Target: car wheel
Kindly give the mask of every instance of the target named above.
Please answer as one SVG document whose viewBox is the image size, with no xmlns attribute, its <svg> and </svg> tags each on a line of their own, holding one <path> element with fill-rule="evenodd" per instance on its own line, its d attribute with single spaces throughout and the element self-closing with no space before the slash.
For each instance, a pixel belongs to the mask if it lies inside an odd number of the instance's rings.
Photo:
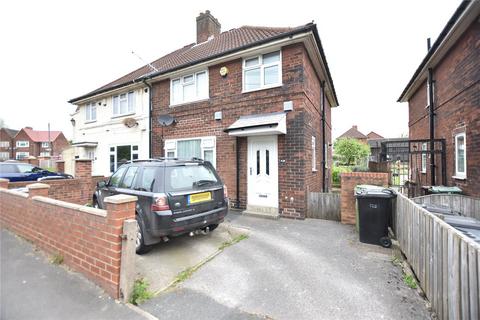
<svg viewBox="0 0 480 320">
<path fill-rule="evenodd" d="M 151 247 L 144 244 L 144 229 L 143 222 L 140 217 L 136 215 L 137 224 L 136 235 L 136 239 L 135 237 L 136 243 L 136 253 L 140 255 L 149 252 L 151 249 Z"/>
</svg>

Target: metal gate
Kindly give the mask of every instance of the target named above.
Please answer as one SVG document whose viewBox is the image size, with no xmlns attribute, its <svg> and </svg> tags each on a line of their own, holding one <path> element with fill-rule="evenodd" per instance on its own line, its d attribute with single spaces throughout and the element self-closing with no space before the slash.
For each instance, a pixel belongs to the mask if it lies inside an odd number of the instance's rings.
<svg viewBox="0 0 480 320">
<path fill-rule="evenodd" d="M 397 141 L 393 140 L 381 142 L 381 146 L 380 161 L 387 163 L 388 172 L 390 173 L 390 184 L 403 193 L 411 197 L 422 195 L 427 187 L 433 185 L 446 185 L 446 168 L 445 139 L 435 139 L 432 141 L 428 139 L 410 140 L 401 139 Z"/>
</svg>

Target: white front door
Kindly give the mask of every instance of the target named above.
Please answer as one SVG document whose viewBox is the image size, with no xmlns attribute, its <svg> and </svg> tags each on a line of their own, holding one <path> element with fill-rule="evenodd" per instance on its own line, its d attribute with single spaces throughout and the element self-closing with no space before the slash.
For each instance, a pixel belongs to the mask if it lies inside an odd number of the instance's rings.
<svg viewBox="0 0 480 320">
<path fill-rule="evenodd" d="M 248 162 L 247 173 L 248 177 L 247 181 L 248 189 L 248 205 L 253 206 L 274 208 L 278 208 L 278 165 L 277 138 L 276 134 L 269 136 L 256 136 L 248 137 Z"/>
</svg>

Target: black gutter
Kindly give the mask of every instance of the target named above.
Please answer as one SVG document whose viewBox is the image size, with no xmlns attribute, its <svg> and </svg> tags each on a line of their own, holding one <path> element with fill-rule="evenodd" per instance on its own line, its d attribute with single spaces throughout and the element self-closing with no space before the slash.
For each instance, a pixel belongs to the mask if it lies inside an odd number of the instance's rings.
<svg viewBox="0 0 480 320">
<path fill-rule="evenodd" d="M 472 0 L 464 0 L 459 6 L 442 31 L 425 57 L 417 69 L 407 85 L 398 99 L 397 102 L 402 102 L 405 95 L 410 88 L 413 84 L 431 57 L 436 52 L 447 35 L 458 20 L 468 6 Z"/>
<path fill-rule="evenodd" d="M 149 157 L 151 160 L 152 156 L 152 146 L 153 138 L 152 140 L 153 129 L 152 124 L 153 126 L 152 115 L 153 111 L 152 94 L 152 86 L 146 82 L 145 78 L 143 81 L 143 83 L 148 87 L 149 93 Z M 163 144 L 163 139 L 162 142 Z"/>
<path fill-rule="evenodd" d="M 239 137 L 236 137 L 236 203 L 235 205 L 238 210 L 240 207 L 240 160 L 240 154 Z"/>
<path fill-rule="evenodd" d="M 434 108 L 434 87 L 433 72 L 432 68 L 428 68 L 428 88 L 429 110 L 429 116 L 430 138 L 430 166 L 431 186 L 436 185 L 435 168 L 435 155 L 433 151 L 435 146 L 435 126 L 434 115 L 435 117 Z"/>
<path fill-rule="evenodd" d="M 76 102 L 93 96 L 99 94 L 124 87 L 129 85 L 153 78 L 160 75 L 176 71 L 182 69 L 204 62 L 211 60 L 257 46 L 274 41 L 294 36 L 294 35 L 305 32 L 312 31 L 315 39 L 319 48 L 320 54 L 324 63 L 327 73 L 328 79 L 332 87 L 332 92 L 337 106 L 338 105 L 338 101 L 333 84 L 333 82 L 321 43 L 316 25 L 312 23 L 308 23 L 303 27 L 265 39 L 219 53 L 208 57 L 183 64 L 174 68 L 156 72 L 143 76 L 131 81 L 96 91 L 91 92 L 85 95 L 67 101 L 72 104 Z"/>
<path fill-rule="evenodd" d="M 322 140 L 322 192 L 327 192 L 326 187 L 326 161 L 327 161 L 325 153 L 326 148 L 325 129 L 326 120 L 325 117 L 325 81 L 321 81 L 321 95 L 322 93 L 321 100 L 321 118 Z"/>
</svg>

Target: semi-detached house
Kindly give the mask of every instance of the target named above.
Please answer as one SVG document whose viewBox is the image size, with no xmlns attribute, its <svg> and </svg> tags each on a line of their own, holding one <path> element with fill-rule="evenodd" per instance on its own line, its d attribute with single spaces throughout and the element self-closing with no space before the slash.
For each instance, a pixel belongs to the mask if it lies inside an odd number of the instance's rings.
<svg viewBox="0 0 480 320">
<path fill-rule="evenodd" d="M 97 173 L 108 173 L 115 169 L 123 159 L 154 157 L 202 158 L 213 163 L 228 188 L 231 205 L 255 214 L 301 218 L 306 217 L 307 193 L 325 191 L 330 188 L 331 148 L 331 108 L 339 105 L 316 25 L 311 23 L 293 28 L 279 28 L 244 26 L 221 33 L 219 21 L 207 11 L 197 16 L 197 41 L 179 49 L 92 92 L 69 101 L 79 107 L 74 117 L 75 125 L 74 143 L 95 152 Z M 133 101 L 131 112 L 114 117 L 115 108 L 130 108 L 130 93 Z M 100 112 L 109 113 L 103 116 L 106 122 L 100 122 Z M 92 120 L 92 113 L 97 116 L 97 121 Z"/>
</svg>

